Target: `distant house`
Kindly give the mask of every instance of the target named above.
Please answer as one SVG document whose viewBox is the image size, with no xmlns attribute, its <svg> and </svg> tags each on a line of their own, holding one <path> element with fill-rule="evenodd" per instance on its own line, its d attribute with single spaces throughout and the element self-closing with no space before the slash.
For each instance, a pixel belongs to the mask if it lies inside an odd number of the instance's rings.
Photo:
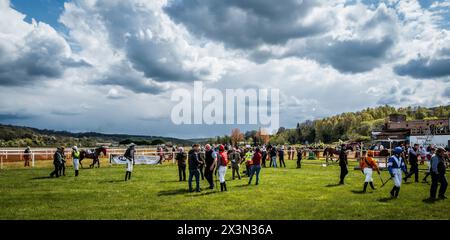
<svg viewBox="0 0 450 240">
<path fill-rule="evenodd" d="M 413 144 L 417 143 L 421 145 L 426 145 L 433 144 L 442 146 L 446 146 L 450 145 L 450 132 L 449 127 L 450 123 L 450 119 L 417 120 L 411 120 L 407 121 L 405 115 L 397 114 L 393 114 L 388 117 L 382 130 L 372 132 L 372 136 L 373 140 L 381 142 L 385 141 L 402 142 L 409 142 Z"/>
</svg>

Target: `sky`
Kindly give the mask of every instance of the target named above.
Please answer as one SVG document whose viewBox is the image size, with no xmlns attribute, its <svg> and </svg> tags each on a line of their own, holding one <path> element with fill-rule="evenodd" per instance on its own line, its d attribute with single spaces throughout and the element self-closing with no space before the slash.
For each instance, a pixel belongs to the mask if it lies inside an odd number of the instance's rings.
<svg viewBox="0 0 450 240">
<path fill-rule="evenodd" d="M 450 104 L 450 1 L 374 0 L 331 1 L 293 0 L 280 1 L 260 0 L 184 0 L 134 0 L 130 1 L 108 0 L 0 0 L 0 123 L 76 132 L 90 131 L 165 136 L 184 138 L 208 137 L 229 134 L 234 127 L 240 127 L 243 131 L 257 129 L 260 125 L 175 125 L 170 119 L 171 111 L 177 103 L 171 100 L 172 90 L 180 88 L 192 89 L 195 81 L 201 81 L 205 88 L 230 89 L 241 88 L 245 89 L 276 88 L 280 90 L 280 125 L 289 128 L 300 122 L 381 105 L 430 107 Z"/>
</svg>

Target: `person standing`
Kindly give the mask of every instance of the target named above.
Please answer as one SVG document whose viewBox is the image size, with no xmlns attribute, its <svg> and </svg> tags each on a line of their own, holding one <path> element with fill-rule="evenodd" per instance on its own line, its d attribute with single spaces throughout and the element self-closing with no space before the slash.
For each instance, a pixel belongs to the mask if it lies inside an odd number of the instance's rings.
<svg viewBox="0 0 450 240">
<path fill-rule="evenodd" d="M 215 151 L 211 148 L 210 144 L 206 144 L 205 147 L 205 174 L 204 172 L 205 177 L 209 184 L 209 189 L 214 189 L 215 185 L 214 184 L 214 171 L 216 167 L 217 163 L 217 155 Z"/>
<path fill-rule="evenodd" d="M 187 155 L 183 147 L 179 147 L 178 149 L 178 153 L 176 153 L 175 158 L 176 162 L 177 161 L 179 177 L 179 181 L 186 181 L 186 163 Z"/>
<path fill-rule="evenodd" d="M 126 170 L 125 181 L 130 180 L 132 174 L 135 157 L 135 144 L 133 143 L 131 143 L 129 147 L 127 149 L 124 155 L 124 158 L 125 156 L 127 162 L 126 165 Z"/>
<path fill-rule="evenodd" d="M 30 160 L 31 150 L 29 146 L 27 146 L 25 150 L 23 155 L 24 161 L 24 167 L 29 167 L 30 165 Z"/>
<path fill-rule="evenodd" d="M 61 158 L 62 162 L 60 164 L 59 171 L 59 175 L 62 176 L 66 176 L 65 172 L 66 166 L 66 162 L 65 149 L 64 147 L 60 147 L 61 151 L 60 149 Z"/>
<path fill-rule="evenodd" d="M 414 144 L 414 146 L 409 148 L 408 150 L 409 154 L 408 153 L 409 158 L 410 170 L 409 174 L 406 175 L 403 179 L 405 182 L 406 183 L 408 178 L 409 178 L 414 174 L 416 184 L 418 181 L 419 183 L 419 173 L 418 164 L 419 150 L 419 146 L 418 144 Z"/>
<path fill-rule="evenodd" d="M 271 157 L 270 166 L 271 168 L 273 164 L 274 169 L 275 168 L 277 168 L 277 164 L 276 160 L 277 156 L 277 151 L 275 146 L 272 146 L 270 149 L 270 159 Z"/>
<path fill-rule="evenodd" d="M 430 190 L 430 198 L 435 200 L 438 186 L 438 184 L 440 184 L 439 193 L 438 197 L 441 199 L 446 199 L 447 197 L 445 195 L 448 184 L 448 182 L 445 175 L 446 171 L 445 160 L 444 160 L 446 152 L 445 148 L 439 147 L 438 147 L 436 151 L 436 153 L 431 159 L 431 174 L 432 182 Z"/>
<path fill-rule="evenodd" d="M 375 188 L 373 184 L 373 179 L 372 177 L 373 171 L 377 171 L 377 172 L 380 176 L 380 171 L 378 166 L 374 159 L 373 158 L 373 151 L 369 150 L 366 157 L 366 152 L 363 152 L 363 155 L 360 161 L 360 168 L 362 172 L 365 176 L 365 180 L 363 188 L 363 193 L 365 193 L 368 185 L 370 184 L 370 188 L 371 187 L 373 191 Z"/>
<path fill-rule="evenodd" d="M 347 153 L 345 147 L 345 145 L 341 145 L 341 148 L 339 156 L 340 175 L 340 180 L 339 184 L 342 185 L 344 184 L 344 180 L 346 176 L 348 173 L 348 166 Z"/>
<path fill-rule="evenodd" d="M 402 157 L 403 148 L 401 147 L 395 147 L 394 150 L 394 155 L 391 156 L 388 160 L 388 170 L 394 183 L 394 186 L 390 193 L 392 197 L 398 198 L 396 197 L 398 197 L 402 181 L 402 172 L 406 172 L 406 165 Z"/>
<path fill-rule="evenodd" d="M 263 146 L 262 149 L 262 167 L 266 168 L 266 167 L 267 151 L 265 146 Z"/>
<path fill-rule="evenodd" d="M 252 162 L 253 155 L 253 151 L 249 148 L 246 153 L 245 156 L 246 172 L 247 177 L 250 177 Z"/>
<path fill-rule="evenodd" d="M 200 152 L 199 144 L 194 144 L 192 149 L 190 150 L 188 154 L 189 168 L 189 178 L 188 180 L 189 192 L 193 192 L 192 183 L 194 177 L 195 177 L 196 185 L 196 192 L 200 192 L 200 172 L 199 168 L 202 163 L 199 156 L 199 150 Z"/>
<path fill-rule="evenodd" d="M 431 158 L 434 157 L 435 153 L 435 149 L 433 148 L 431 148 L 431 152 L 426 154 L 426 159 L 427 171 L 422 181 L 426 183 L 427 183 L 427 179 L 431 174 Z"/>
<path fill-rule="evenodd" d="M 71 156 L 72 154 L 73 165 L 75 173 L 76 178 L 79 174 L 79 164 L 80 152 L 78 150 L 77 146 L 75 146 L 71 149 L 73 150 Z"/>
<path fill-rule="evenodd" d="M 235 172 L 237 176 L 240 181 L 241 177 L 239 172 L 241 160 L 240 155 L 237 151 L 236 148 L 233 148 L 229 157 L 230 157 L 232 170 L 232 178 L 234 181 L 235 177 Z"/>
<path fill-rule="evenodd" d="M 285 147 L 283 146 L 279 149 L 278 153 L 279 157 L 280 167 L 284 166 L 284 168 L 286 168 L 285 161 L 284 162 Z"/>
<path fill-rule="evenodd" d="M 54 170 L 54 171 L 50 173 L 50 177 L 57 176 L 55 177 L 59 177 L 59 172 L 60 166 L 62 163 L 62 158 L 61 151 L 60 147 L 58 147 L 54 154 L 53 158 Z"/>
<path fill-rule="evenodd" d="M 259 176 L 261 169 L 261 163 L 262 155 L 259 148 L 257 147 L 253 156 L 252 161 L 253 164 L 251 168 L 251 172 L 248 185 L 249 184 L 250 185 L 252 181 L 253 176 L 256 174 L 256 184 L 254 185 L 258 185 L 259 183 Z"/>
<path fill-rule="evenodd" d="M 298 147 L 297 150 L 297 168 L 301 168 L 302 155 L 302 151 L 300 147 Z"/>
<path fill-rule="evenodd" d="M 227 191 L 227 188 L 225 178 L 228 162 L 228 158 L 227 154 L 223 145 L 220 145 L 219 147 L 218 162 L 219 167 L 218 168 L 219 179 L 221 186 L 221 191 Z"/>
</svg>

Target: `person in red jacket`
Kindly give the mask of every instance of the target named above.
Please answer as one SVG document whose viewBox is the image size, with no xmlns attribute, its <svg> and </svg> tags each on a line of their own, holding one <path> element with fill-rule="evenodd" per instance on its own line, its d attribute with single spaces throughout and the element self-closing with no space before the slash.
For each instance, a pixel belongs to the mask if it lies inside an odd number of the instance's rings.
<svg viewBox="0 0 450 240">
<path fill-rule="evenodd" d="M 221 191 L 227 191 L 227 189 L 225 179 L 226 169 L 227 171 L 228 159 L 227 152 L 225 151 L 225 147 L 222 145 L 219 146 L 218 163 L 219 167 L 218 168 L 219 179 L 221 187 Z"/>
<path fill-rule="evenodd" d="M 251 168 L 251 172 L 249 182 L 248 184 L 250 185 L 254 174 L 256 173 L 256 185 L 258 185 L 259 181 L 259 176 L 261 168 L 261 163 L 262 155 L 260 150 L 259 147 L 257 147 L 253 156 L 252 161 L 253 164 Z"/>
</svg>

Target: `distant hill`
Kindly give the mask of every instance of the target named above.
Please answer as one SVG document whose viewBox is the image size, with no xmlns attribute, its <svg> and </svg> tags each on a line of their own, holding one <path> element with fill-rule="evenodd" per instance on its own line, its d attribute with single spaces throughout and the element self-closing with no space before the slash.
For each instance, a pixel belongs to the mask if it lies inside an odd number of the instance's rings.
<svg viewBox="0 0 450 240">
<path fill-rule="evenodd" d="M 178 145 L 191 145 L 193 141 L 181 139 L 157 136 L 130 135 L 124 134 L 106 134 L 93 132 L 73 133 L 66 131 L 57 131 L 45 129 L 38 129 L 29 127 L 9 125 L 0 124 L 0 147 L 22 147 L 26 146 L 41 147 L 51 147 L 63 145 L 69 146 L 73 145 L 82 146 L 111 145 L 128 144 L 133 142 L 139 145 L 175 144 Z"/>
</svg>

